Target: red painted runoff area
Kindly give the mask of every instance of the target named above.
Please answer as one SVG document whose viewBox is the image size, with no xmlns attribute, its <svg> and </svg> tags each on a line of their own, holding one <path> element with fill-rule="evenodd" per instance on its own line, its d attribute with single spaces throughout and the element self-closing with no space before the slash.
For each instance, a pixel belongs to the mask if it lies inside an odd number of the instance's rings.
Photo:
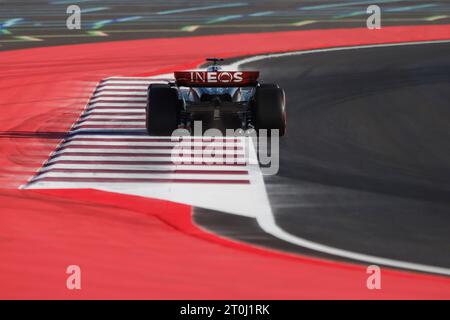
<svg viewBox="0 0 450 320">
<path fill-rule="evenodd" d="M 192 223 L 191 208 L 187 205 L 91 190 L 18 190 L 40 167 L 80 115 L 98 81 L 109 76 L 147 76 L 195 67 L 208 56 L 231 57 L 341 46 L 450 39 L 450 25 L 433 26 L 385 27 L 381 30 L 354 29 L 320 30 L 124 41 L 51 47 L 0 52 L 0 202 L 0 299 L 26 298 L 39 299 L 106 299 L 110 298 L 139 299 L 347 299 L 418 299 L 450 299 L 450 279 L 442 277 L 383 269 L 382 290 L 368 290 L 366 286 L 366 267 L 274 252 L 227 240 L 199 229 Z M 80 265 L 82 274 L 82 290 L 66 289 L 66 268 L 70 265 Z"/>
</svg>

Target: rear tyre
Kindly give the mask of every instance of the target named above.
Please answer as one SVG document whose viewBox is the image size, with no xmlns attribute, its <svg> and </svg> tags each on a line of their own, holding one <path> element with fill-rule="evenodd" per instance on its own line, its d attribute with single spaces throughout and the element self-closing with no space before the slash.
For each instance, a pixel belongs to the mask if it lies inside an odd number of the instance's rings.
<svg viewBox="0 0 450 320">
<path fill-rule="evenodd" d="M 148 91 L 146 114 L 146 127 L 147 131 L 150 135 L 163 136 L 170 136 L 174 130 L 178 128 L 179 116 L 179 106 L 180 102 L 178 98 L 178 94 L 177 89 L 171 87 L 167 84 L 151 84 Z"/>
<path fill-rule="evenodd" d="M 285 92 L 275 84 L 262 84 L 256 88 L 252 117 L 256 129 L 267 129 L 269 132 L 272 129 L 278 129 L 280 136 L 284 136 L 286 129 Z"/>
</svg>

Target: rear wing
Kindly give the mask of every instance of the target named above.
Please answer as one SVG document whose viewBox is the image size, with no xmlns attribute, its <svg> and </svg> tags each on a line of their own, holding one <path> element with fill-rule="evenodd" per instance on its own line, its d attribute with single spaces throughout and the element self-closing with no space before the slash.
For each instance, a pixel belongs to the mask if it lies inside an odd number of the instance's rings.
<svg viewBox="0 0 450 320">
<path fill-rule="evenodd" d="M 174 74 L 177 86 L 198 87 L 233 87 L 256 86 L 259 75 L 259 71 L 176 71 Z"/>
</svg>

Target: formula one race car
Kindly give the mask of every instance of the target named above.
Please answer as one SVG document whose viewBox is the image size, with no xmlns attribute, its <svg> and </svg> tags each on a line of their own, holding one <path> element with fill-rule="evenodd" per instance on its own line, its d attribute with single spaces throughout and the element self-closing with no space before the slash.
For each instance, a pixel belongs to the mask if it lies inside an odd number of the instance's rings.
<svg viewBox="0 0 450 320">
<path fill-rule="evenodd" d="M 146 116 L 146 127 L 149 135 L 170 136 L 175 129 L 180 128 L 191 129 L 191 124 L 197 121 L 207 122 L 209 127 L 219 127 L 225 124 L 225 128 L 236 129 L 264 129 L 278 129 L 280 136 L 284 135 L 286 128 L 285 93 L 278 85 L 258 82 L 259 71 L 225 71 L 217 63 L 224 59 L 212 58 L 205 59 L 213 63 L 205 70 L 181 71 L 174 72 L 175 81 L 151 84 L 148 89 Z"/>
</svg>

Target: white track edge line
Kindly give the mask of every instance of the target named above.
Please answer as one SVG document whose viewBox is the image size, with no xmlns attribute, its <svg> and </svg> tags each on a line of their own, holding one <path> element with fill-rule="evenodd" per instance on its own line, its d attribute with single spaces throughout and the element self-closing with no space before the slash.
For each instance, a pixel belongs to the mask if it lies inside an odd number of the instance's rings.
<svg viewBox="0 0 450 320">
<path fill-rule="evenodd" d="M 337 248 L 310 241 L 306 239 L 295 236 L 285 231 L 278 226 L 273 215 L 272 210 L 270 210 L 270 214 L 260 215 L 256 217 L 259 225 L 264 231 L 282 240 L 311 250 L 349 259 L 374 264 L 378 264 L 398 268 L 445 275 L 450 276 L 450 269 L 446 268 L 402 261 L 359 253 Z M 284 53 L 260 55 L 239 60 L 229 66 L 238 69 L 241 65 L 265 59 L 307 54 L 338 51 L 384 47 L 390 47 L 416 45 L 431 44 L 450 43 L 450 40 L 439 40 L 437 41 L 427 41 L 383 44 L 342 47 L 301 51 L 288 52 Z"/>
</svg>

